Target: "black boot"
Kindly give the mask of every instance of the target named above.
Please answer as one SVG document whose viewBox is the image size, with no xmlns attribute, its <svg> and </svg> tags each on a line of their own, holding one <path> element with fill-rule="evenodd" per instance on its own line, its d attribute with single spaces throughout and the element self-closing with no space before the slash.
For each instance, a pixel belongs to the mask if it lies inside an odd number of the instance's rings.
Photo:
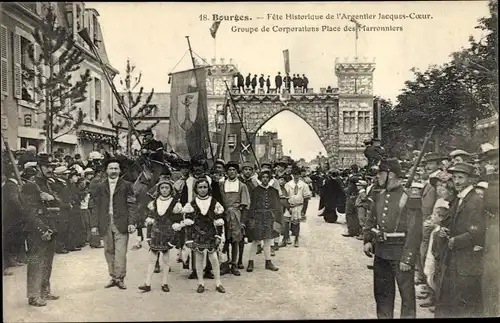
<svg viewBox="0 0 500 323">
<path fill-rule="evenodd" d="M 267 269 L 273 271 L 277 271 L 280 269 L 277 267 L 275 267 L 271 260 L 266 260 L 265 267 Z"/>
<path fill-rule="evenodd" d="M 299 247 L 299 236 L 295 236 L 294 245 L 294 247 Z"/>
<path fill-rule="evenodd" d="M 236 276 L 240 276 L 241 275 L 236 264 L 232 264 L 231 267 L 231 273 Z"/>
<path fill-rule="evenodd" d="M 220 275 L 224 275 L 229 273 L 230 271 L 230 267 L 228 262 L 227 262 L 220 264 Z"/>
<path fill-rule="evenodd" d="M 252 272 L 254 267 L 254 262 L 253 260 L 249 260 L 246 271 L 248 272 Z"/>
</svg>

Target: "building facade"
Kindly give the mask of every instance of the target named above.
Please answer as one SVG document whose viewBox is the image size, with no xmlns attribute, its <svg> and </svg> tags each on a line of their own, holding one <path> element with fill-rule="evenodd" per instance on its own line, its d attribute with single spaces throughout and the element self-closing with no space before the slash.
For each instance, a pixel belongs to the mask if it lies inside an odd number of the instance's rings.
<svg viewBox="0 0 500 323">
<path fill-rule="evenodd" d="M 42 128 L 44 121 L 44 113 L 37 108 L 31 101 L 37 99 L 34 89 L 36 85 L 36 80 L 30 83 L 24 76 L 23 69 L 31 67 L 28 52 L 30 44 L 35 45 L 35 53 L 40 50 L 34 41 L 33 34 L 35 28 L 42 20 L 48 6 L 52 7 L 57 18 L 57 22 L 71 32 L 76 42 L 75 46 L 82 51 L 84 60 L 80 65 L 80 69 L 72 74 L 72 80 L 78 80 L 80 75 L 86 70 L 90 71 L 91 79 L 87 88 L 87 96 L 84 102 L 76 104 L 86 115 L 84 122 L 79 128 L 61 136 L 54 141 L 53 152 L 59 150 L 66 154 L 79 153 L 85 158 L 91 150 L 110 149 L 114 137 L 108 114 L 113 117 L 113 96 L 97 58 L 93 55 L 89 47 L 77 33 L 86 27 L 111 78 L 119 72 L 109 64 L 98 18 L 99 14 L 95 9 L 87 8 L 84 2 L 13 2 L 1 4 L 1 82 L 2 132 L 5 134 L 12 149 L 17 150 L 32 145 L 36 147 L 39 152 L 48 150 Z"/>
</svg>

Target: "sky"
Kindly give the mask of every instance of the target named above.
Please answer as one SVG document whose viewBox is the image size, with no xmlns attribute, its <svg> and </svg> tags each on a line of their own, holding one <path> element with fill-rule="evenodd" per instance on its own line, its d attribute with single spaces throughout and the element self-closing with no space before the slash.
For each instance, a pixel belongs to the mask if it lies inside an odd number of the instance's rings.
<svg viewBox="0 0 500 323">
<path fill-rule="evenodd" d="M 354 26 L 347 15 L 359 15 L 355 18 L 360 24 L 370 27 L 385 26 L 400 31 L 360 31 L 358 39 L 358 57 L 375 60 L 376 68 L 374 75 L 374 94 L 395 101 L 406 80 L 412 78 L 411 67 L 425 70 L 428 66 L 447 62 L 451 53 L 467 46 L 469 35 L 481 38 L 480 31 L 475 29 L 478 18 L 489 15 L 487 1 L 429 1 L 399 2 L 268 3 L 152 3 L 89 2 L 85 6 L 97 9 L 107 53 L 111 64 L 123 73 L 128 57 L 142 73 L 141 85 L 147 89 L 154 88 L 155 92 L 169 92 L 168 73 L 192 67 L 191 62 L 186 52 L 188 48 L 185 36 L 189 35 L 193 51 L 210 62 L 211 57 L 224 58 L 228 62 L 231 58 L 242 74 L 262 74 L 274 76 L 278 71 L 284 72 L 283 49 L 289 49 L 291 73 L 307 74 L 311 87 L 318 91 L 322 87 L 337 85 L 334 67 L 336 58 L 342 60 L 355 57 L 355 31 L 344 31 L 345 26 Z M 285 154 L 291 150 L 293 158 L 313 158 L 320 152 L 327 154 L 314 131 L 301 119 L 290 112 L 282 112 L 265 124 L 263 130 L 277 130 L 283 142 Z M 252 20 L 244 21 L 222 21 L 215 41 L 210 35 L 209 29 L 214 15 L 232 16 L 248 16 Z M 273 32 L 272 27 L 319 27 L 320 32 Z M 287 20 L 285 14 L 298 15 L 309 15 L 320 20 Z M 321 31 L 324 25 L 340 31 Z M 270 27 L 270 32 L 262 32 L 262 27 Z M 300 129 L 300 139 L 297 139 L 297 129 Z"/>
</svg>

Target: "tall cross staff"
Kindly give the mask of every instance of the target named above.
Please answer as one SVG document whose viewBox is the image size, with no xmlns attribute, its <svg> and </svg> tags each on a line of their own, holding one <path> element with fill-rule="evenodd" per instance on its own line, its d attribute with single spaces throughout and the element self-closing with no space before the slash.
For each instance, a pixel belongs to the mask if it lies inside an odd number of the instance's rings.
<svg viewBox="0 0 500 323">
<path fill-rule="evenodd" d="M 358 34 L 360 26 L 361 27 L 363 27 L 363 25 L 358 22 L 353 18 L 352 17 L 350 21 L 354 23 L 356 27 L 355 32 L 355 58 L 357 61 L 358 55 L 358 42 L 359 34 Z"/>
</svg>

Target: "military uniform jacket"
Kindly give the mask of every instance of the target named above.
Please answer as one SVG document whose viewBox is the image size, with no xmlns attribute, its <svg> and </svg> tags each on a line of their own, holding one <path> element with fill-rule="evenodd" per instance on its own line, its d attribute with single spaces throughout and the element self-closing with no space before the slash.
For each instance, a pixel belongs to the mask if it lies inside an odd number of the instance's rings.
<svg viewBox="0 0 500 323">
<path fill-rule="evenodd" d="M 22 187 L 23 202 L 26 227 L 29 232 L 41 235 L 48 230 L 56 231 L 56 214 L 47 210 L 47 207 L 59 207 L 60 201 L 55 194 L 52 186 L 55 184 L 54 180 L 41 176 L 37 176 L 33 182 L 27 181 Z M 41 197 L 41 192 L 45 192 L 54 196 L 55 200 L 51 201 L 43 201 Z"/>
<path fill-rule="evenodd" d="M 422 219 L 421 202 L 420 198 L 408 198 L 401 211 L 400 206 L 401 198 L 403 194 L 407 194 L 402 186 L 399 186 L 391 190 L 384 190 L 377 195 L 375 203 L 370 212 L 367 219 L 364 230 L 364 243 L 373 242 L 375 234 L 370 229 L 376 228 L 385 233 L 401 232 L 405 233 L 404 243 L 396 244 L 387 241 L 383 242 L 375 241 L 375 256 L 389 260 L 395 260 L 414 266 L 417 252 L 420 246 L 422 231 Z"/>
</svg>

